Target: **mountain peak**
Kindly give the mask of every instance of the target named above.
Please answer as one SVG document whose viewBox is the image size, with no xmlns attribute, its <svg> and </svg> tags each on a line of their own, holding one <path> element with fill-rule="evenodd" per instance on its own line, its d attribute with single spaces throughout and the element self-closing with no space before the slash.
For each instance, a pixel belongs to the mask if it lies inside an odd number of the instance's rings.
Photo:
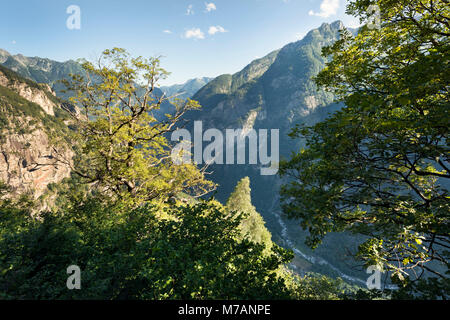
<svg viewBox="0 0 450 320">
<path fill-rule="evenodd" d="M 319 31 L 323 31 L 332 29 L 333 30 L 340 30 L 344 28 L 345 27 L 342 21 L 341 20 L 337 20 L 331 23 L 322 23 L 322 24 L 318 29 Z"/>
<path fill-rule="evenodd" d="M 162 86 L 160 89 L 168 96 L 177 95 L 178 98 L 184 99 L 192 97 L 198 90 L 204 86 L 214 78 L 202 77 L 200 78 L 196 78 L 190 79 L 185 82 L 181 84 L 177 84 L 169 86 Z"/>
</svg>

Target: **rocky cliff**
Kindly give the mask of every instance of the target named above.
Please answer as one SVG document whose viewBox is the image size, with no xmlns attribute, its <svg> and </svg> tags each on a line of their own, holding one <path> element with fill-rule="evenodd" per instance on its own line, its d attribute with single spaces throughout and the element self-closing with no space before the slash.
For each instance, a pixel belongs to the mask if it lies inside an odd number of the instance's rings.
<svg viewBox="0 0 450 320">
<path fill-rule="evenodd" d="M 12 188 L 13 194 L 22 194 L 27 193 L 36 198 L 42 195 L 49 184 L 59 182 L 64 178 L 70 176 L 70 167 L 57 163 L 54 157 L 54 151 L 47 135 L 45 131 L 38 129 L 30 133 L 24 134 L 12 134 L 5 137 L 0 147 L 0 179 Z"/>
</svg>

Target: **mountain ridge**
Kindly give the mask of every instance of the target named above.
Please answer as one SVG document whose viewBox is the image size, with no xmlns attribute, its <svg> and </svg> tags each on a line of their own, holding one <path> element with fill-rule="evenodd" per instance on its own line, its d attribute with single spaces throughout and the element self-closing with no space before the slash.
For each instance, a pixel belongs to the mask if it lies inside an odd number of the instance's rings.
<svg viewBox="0 0 450 320">
<path fill-rule="evenodd" d="M 55 162 L 55 151 L 70 159 L 73 153 L 68 146 L 61 146 L 55 147 L 52 141 L 53 137 L 64 135 L 64 131 L 67 130 L 68 118 L 66 113 L 61 106 L 62 102 L 55 95 L 48 85 L 41 85 L 24 78 L 12 71 L 0 65 L 0 138 L 1 142 L 0 149 L 0 179 L 10 187 L 13 196 L 18 196 L 22 194 L 27 194 L 36 199 L 45 192 L 49 184 L 58 182 L 71 175 L 69 166 Z"/>
<path fill-rule="evenodd" d="M 198 90 L 204 86 L 214 78 L 208 77 L 202 77 L 190 79 L 185 82 L 181 84 L 176 84 L 168 86 L 163 86 L 159 87 L 168 97 L 175 96 L 180 99 L 184 99 L 191 98 Z"/>
</svg>

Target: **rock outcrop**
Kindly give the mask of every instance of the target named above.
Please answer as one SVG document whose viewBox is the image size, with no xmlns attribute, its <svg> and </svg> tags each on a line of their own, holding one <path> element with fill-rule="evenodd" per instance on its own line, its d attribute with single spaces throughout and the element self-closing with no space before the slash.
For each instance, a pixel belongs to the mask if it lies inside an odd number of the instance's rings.
<svg viewBox="0 0 450 320">
<path fill-rule="evenodd" d="M 48 114 L 54 116 L 54 109 L 58 106 L 52 101 L 50 99 L 47 93 L 54 94 L 51 88 L 47 85 L 43 85 L 41 90 L 36 88 L 31 87 L 24 83 L 16 81 L 10 81 L 0 70 L 0 85 L 11 89 L 16 92 L 22 97 L 29 101 L 37 104 Z"/>
<path fill-rule="evenodd" d="M 0 125 L 0 180 L 10 187 L 12 196 L 20 195 L 26 193 L 36 198 L 42 195 L 49 184 L 59 182 L 64 178 L 70 176 L 70 166 L 57 161 L 57 158 L 71 159 L 73 155 L 72 151 L 66 146 L 55 147 L 52 136 L 62 136 L 66 127 L 64 120 L 55 116 L 55 112 L 60 106 L 50 87 L 46 84 L 41 85 L 25 79 L 3 67 L 0 71 L 0 110 L 2 114 Z"/>
<path fill-rule="evenodd" d="M 42 195 L 50 183 L 60 182 L 62 179 L 70 176 L 70 168 L 56 161 L 53 147 L 46 132 L 42 128 L 26 134 L 11 134 L 6 136 L 0 147 L 0 179 L 10 187 L 15 195 L 27 193 L 36 198 Z M 71 158 L 71 151 L 64 152 L 64 157 Z"/>
</svg>

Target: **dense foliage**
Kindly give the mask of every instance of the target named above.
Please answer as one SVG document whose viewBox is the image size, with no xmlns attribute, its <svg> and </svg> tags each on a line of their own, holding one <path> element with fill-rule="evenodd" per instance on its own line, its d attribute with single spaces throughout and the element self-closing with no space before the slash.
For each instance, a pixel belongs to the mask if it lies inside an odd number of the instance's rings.
<svg viewBox="0 0 450 320">
<path fill-rule="evenodd" d="M 316 83 L 335 93 L 346 106 L 325 121 L 311 127 L 295 128 L 291 136 L 306 138 L 308 146 L 282 164 L 281 173 L 292 180 L 282 188 L 284 211 L 291 217 L 301 218 L 303 227 L 310 231 L 309 244 L 316 247 L 328 232 L 349 230 L 367 236 L 367 240 L 359 247 L 358 254 L 368 265 L 376 265 L 385 270 L 392 271 L 393 278 L 405 284 L 424 275 L 433 276 L 440 285 L 430 285 L 437 290 L 448 287 L 448 264 L 450 243 L 449 172 L 448 126 L 449 122 L 449 9 L 447 1 L 391 1 L 387 0 L 375 1 L 359 0 L 350 2 L 348 12 L 364 20 L 372 19 L 367 9 L 370 4 L 378 4 L 381 14 L 381 28 L 362 27 L 356 37 L 344 30 L 341 39 L 323 51 L 332 58 L 324 70 L 317 76 Z"/>
</svg>

